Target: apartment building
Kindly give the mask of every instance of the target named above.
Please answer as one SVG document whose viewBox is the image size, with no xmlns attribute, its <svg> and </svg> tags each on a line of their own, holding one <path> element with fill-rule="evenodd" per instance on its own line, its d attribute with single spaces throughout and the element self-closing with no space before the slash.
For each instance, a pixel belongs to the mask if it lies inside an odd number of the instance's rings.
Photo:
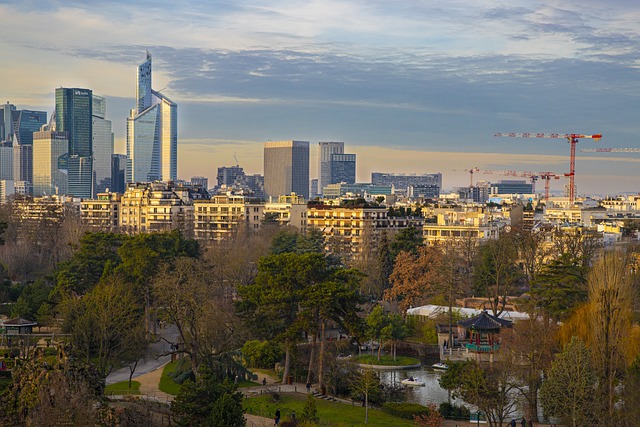
<svg viewBox="0 0 640 427">
<path fill-rule="evenodd" d="M 255 230 L 260 228 L 264 213 L 264 203 L 241 195 L 226 194 L 228 195 L 217 195 L 208 200 L 195 200 L 193 206 L 193 224 L 194 238 L 203 241 L 213 242 L 223 240 L 239 230 L 242 225 L 246 225 L 246 229 Z"/>
<path fill-rule="evenodd" d="M 118 193 L 104 192 L 106 193 L 98 193 L 96 199 L 83 199 L 80 205 L 80 212 L 82 223 L 95 230 L 114 232 L 118 231 L 120 205 L 122 195 Z"/>
</svg>

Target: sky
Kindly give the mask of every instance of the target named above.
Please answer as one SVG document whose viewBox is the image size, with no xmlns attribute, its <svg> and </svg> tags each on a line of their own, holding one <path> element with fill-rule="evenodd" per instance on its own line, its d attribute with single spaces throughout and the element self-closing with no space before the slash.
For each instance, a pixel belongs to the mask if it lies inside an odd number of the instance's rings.
<svg viewBox="0 0 640 427">
<path fill-rule="evenodd" d="M 317 177 L 317 142 L 345 141 L 345 152 L 358 154 L 357 181 L 369 183 L 371 172 L 442 173 L 444 188 L 469 184 L 468 169 L 569 172 L 569 145 L 564 139 L 496 138 L 495 132 L 603 133 L 599 143 L 585 138 L 578 143 L 576 181 L 578 194 L 609 194 L 640 191 L 640 153 L 585 153 L 580 148 L 613 147 L 640 147 L 640 3 L 629 0 L 445 0 L 294 0 L 64 1 L 0 0 L 0 102 L 8 101 L 21 108 L 53 111 L 55 87 L 85 87 L 106 98 L 116 140 L 116 152 L 124 153 L 126 118 L 135 102 L 136 66 L 145 60 L 145 49 L 153 54 L 153 87 L 178 103 L 178 176 L 185 180 L 202 175 L 213 185 L 218 167 L 239 164 L 249 173 L 262 173 L 263 141 L 300 139 L 311 142 L 311 178 Z M 512 177 L 478 173 L 473 178 L 495 181 Z M 554 181 L 551 188 L 559 190 L 566 181 Z"/>
</svg>

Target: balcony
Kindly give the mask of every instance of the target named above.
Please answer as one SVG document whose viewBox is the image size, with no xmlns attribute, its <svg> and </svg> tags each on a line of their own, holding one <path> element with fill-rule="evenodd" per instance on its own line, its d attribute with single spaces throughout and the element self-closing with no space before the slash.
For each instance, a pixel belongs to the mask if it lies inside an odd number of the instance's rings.
<svg viewBox="0 0 640 427">
<path fill-rule="evenodd" d="M 477 345 L 479 344 L 471 344 L 467 343 L 465 345 L 468 350 L 473 352 L 484 353 L 489 353 L 497 351 L 500 347 L 499 343 L 495 345 L 483 344 Z"/>
</svg>

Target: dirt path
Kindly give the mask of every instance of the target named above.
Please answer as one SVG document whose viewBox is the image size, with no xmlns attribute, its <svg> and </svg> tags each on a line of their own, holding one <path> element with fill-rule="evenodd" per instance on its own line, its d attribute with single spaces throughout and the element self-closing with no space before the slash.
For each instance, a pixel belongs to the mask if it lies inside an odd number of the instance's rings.
<svg viewBox="0 0 640 427">
<path fill-rule="evenodd" d="M 135 378 L 135 380 L 140 382 L 140 392 L 143 394 L 156 399 L 161 402 L 170 403 L 174 398 L 174 396 L 160 391 L 159 386 L 160 379 L 164 368 L 164 364 L 158 368 L 150 372 Z"/>
</svg>

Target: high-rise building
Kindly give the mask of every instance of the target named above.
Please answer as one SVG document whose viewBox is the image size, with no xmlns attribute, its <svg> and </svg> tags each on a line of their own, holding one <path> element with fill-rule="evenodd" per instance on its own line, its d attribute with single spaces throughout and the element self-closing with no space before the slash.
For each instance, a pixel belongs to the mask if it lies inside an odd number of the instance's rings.
<svg viewBox="0 0 640 427">
<path fill-rule="evenodd" d="M 208 179 L 207 177 L 199 176 L 195 176 L 191 178 L 191 184 L 194 185 L 200 186 L 207 191 L 208 187 Z"/>
<path fill-rule="evenodd" d="M 50 196 L 56 194 L 63 195 L 68 193 L 68 177 L 66 167 L 67 167 L 69 142 L 67 132 L 61 132 L 46 130 L 35 132 L 33 136 L 33 162 L 34 166 L 33 181 L 33 192 L 34 196 Z"/>
<path fill-rule="evenodd" d="M 356 154 L 332 154 L 330 163 L 331 167 L 331 180 L 326 184 L 334 184 L 344 182 L 348 184 L 354 184 L 356 176 Z"/>
<path fill-rule="evenodd" d="M 11 126 L 6 128 L 6 139 L 12 141 L 13 151 L 13 181 L 23 182 L 15 187 L 20 194 L 30 194 L 32 186 L 33 170 L 32 146 L 33 140 L 33 133 L 39 131 L 41 126 L 46 124 L 47 113 L 42 111 L 20 110 L 12 109 L 9 104 L 5 107 L 11 111 Z M 22 193 L 23 188 L 26 192 Z"/>
<path fill-rule="evenodd" d="M 13 180 L 13 148 L 10 141 L 6 141 L 4 142 L 0 142 L 0 180 Z"/>
<path fill-rule="evenodd" d="M 217 174 L 217 184 L 219 188 L 223 185 L 230 186 L 235 185 L 239 178 L 240 179 L 244 178 L 245 174 L 243 168 L 237 165 L 236 166 L 224 167 L 219 167 Z"/>
<path fill-rule="evenodd" d="M 265 142 L 264 147 L 264 184 L 265 192 L 267 197 L 275 197 L 289 195 L 293 193 L 308 198 L 309 194 L 309 141 L 291 141 L 273 141 Z"/>
<path fill-rule="evenodd" d="M 12 112 L 16 111 L 16 107 L 8 102 L 4 105 L 0 105 L 0 142 L 8 141 L 13 133 L 13 121 Z"/>
<path fill-rule="evenodd" d="M 97 95 L 93 95 L 92 117 L 93 137 L 93 171 L 94 175 L 93 179 L 95 187 L 94 194 L 105 192 L 107 188 L 111 188 L 111 171 L 112 157 L 114 150 L 114 135 L 112 131 L 112 122 L 106 119 L 106 113 L 107 107 L 105 98 Z"/>
<path fill-rule="evenodd" d="M 56 132 L 67 132 L 68 138 L 68 187 L 67 194 L 83 198 L 93 198 L 93 112 L 92 90 L 80 88 L 56 88 Z"/>
<path fill-rule="evenodd" d="M 319 194 L 322 194 L 322 190 L 326 185 L 336 182 L 331 180 L 331 163 L 333 154 L 344 154 L 344 142 L 319 142 L 318 161 L 318 190 Z"/>
<path fill-rule="evenodd" d="M 137 101 L 136 108 L 132 110 L 127 120 L 127 182 L 177 181 L 177 104 L 166 97 L 159 92 L 152 90 L 152 56 L 147 52 L 146 60 L 138 66 L 137 76 L 136 97 Z"/>
<path fill-rule="evenodd" d="M 120 154 L 113 154 L 111 160 L 112 158 L 111 167 L 111 186 L 109 190 L 114 193 L 118 193 L 123 194 L 126 190 L 126 171 L 127 159 L 126 155 Z"/>
</svg>

